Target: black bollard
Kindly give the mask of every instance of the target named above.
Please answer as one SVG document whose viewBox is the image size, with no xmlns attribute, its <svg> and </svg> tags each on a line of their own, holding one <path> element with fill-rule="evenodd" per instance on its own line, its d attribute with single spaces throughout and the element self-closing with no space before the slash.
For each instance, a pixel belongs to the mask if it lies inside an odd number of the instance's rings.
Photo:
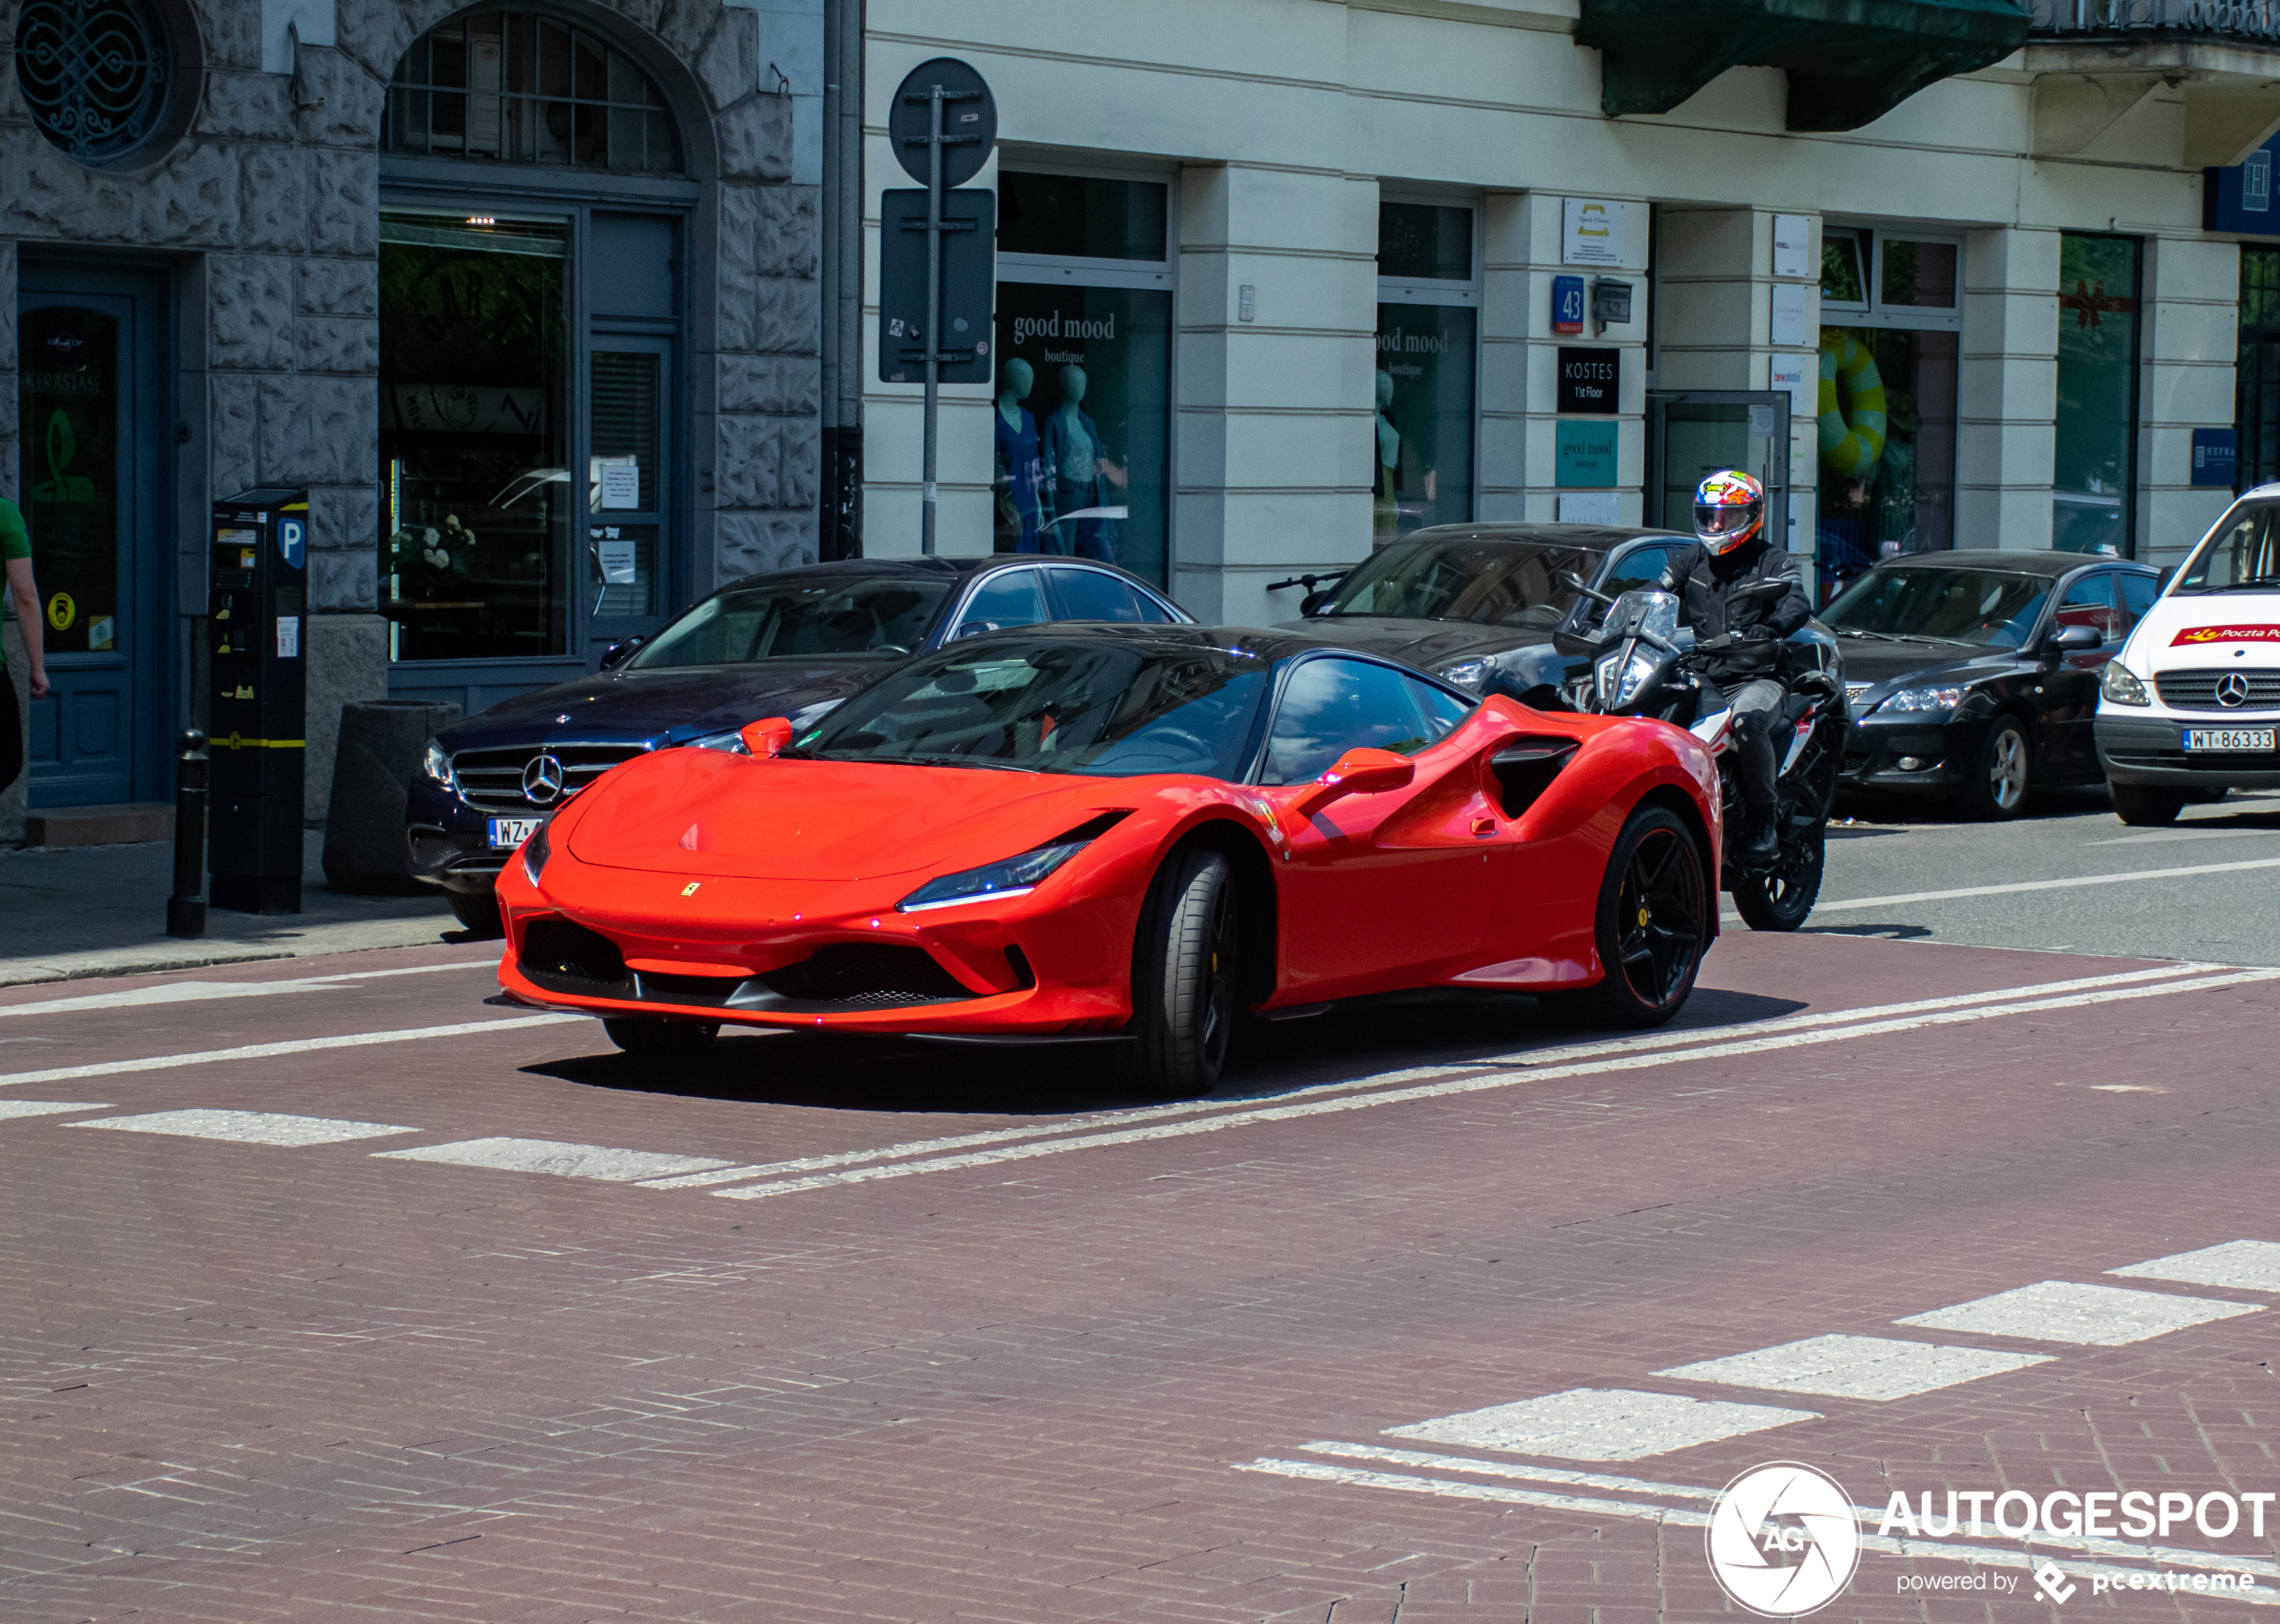
<svg viewBox="0 0 2280 1624">
<path fill-rule="evenodd" d="M 193 728 L 178 739 L 178 785 L 174 858 L 174 892 L 168 900 L 166 934 L 177 938 L 203 938 L 206 926 L 206 903 L 204 894 L 204 879 L 209 761 L 206 750 L 207 736 Z"/>
</svg>

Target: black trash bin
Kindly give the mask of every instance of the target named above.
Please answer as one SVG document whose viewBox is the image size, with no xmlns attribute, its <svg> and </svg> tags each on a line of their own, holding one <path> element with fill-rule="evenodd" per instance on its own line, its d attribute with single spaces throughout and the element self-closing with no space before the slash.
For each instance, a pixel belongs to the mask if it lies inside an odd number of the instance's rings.
<svg viewBox="0 0 2280 1624">
<path fill-rule="evenodd" d="M 350 701 L 343 708 L 321 860 L 329 885 L 338 892 L 391 895 L 430 895 L 435 889 L 412 877 L 407 829 L 407 789 L 421 768 L 425 742 L 461 715 L 460 706 L 447 702 L 390 700 Z"/>
</svg>

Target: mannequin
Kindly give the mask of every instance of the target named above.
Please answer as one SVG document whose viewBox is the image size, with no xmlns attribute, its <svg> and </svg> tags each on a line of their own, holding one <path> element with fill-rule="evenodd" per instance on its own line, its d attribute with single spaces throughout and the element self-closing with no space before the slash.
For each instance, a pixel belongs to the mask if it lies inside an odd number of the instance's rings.
<svg viewBox="0 0 2280 1624">
<path fill-rule="evenodd" d="M 996 457 L 995 492 L 997 550 L 1012 550 L 1029 553 L 1040 551 L 1040 531 L 1048 516 L 1042 511 L 1047 497 L 1039 429 L 1032 414 L 1019 404 L 1033 391 L 1034 373 L 1030 363 L 1017 357 L 1007 360 L 1003 370 L 994 423 Z"/>
<path fill-rule="evenodd" d="M 1089 382 L 1083 366 L 1065 364 L 1058 373 L 1063 402 L 1048 419 L 1043 430 L 1042 454 L 1051 484 L 1053 511 L 1063 522 L 1063 537 L 1053 550 L 1065 550 L 1106 562 L 1115 562 L 1116 522 L 1102 515 L 1070 520 L 1081 511 L 1110 505 L 1108 487 L 1125 487 L 1129 480 L 1127 471 L 1109 458 L 1095 421 L 1081 408 Z"/>
<path fill-rule="evenodd" d="M 1373 545 L 1381 546 L 1397 538 L 1399 524 L 1397 496 L 1399 486 L 1400 436 L 1387 415 L 1393 399 L 1394 387 L 1390 373 L 1381 369 L 1375 373 L 1374 444 L 1377 467 L 1373 473 Z"/>
</svg>

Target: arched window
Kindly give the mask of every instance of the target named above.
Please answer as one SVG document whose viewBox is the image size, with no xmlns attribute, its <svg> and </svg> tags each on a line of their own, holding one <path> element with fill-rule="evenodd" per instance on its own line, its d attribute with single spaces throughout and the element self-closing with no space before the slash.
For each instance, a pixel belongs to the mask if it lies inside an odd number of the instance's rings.
<svg viewBox="0 0 2280 1624">
<path fill-rule="evenodd" d="M 382 150 L 417 156 L 446 156 L 633 173 L 677 174 L 681 171 L 680 146 L 663 95 L 627 55 L 576 27 L 525 10 L 495 9 L 468 13 L 437 26 L 415 42 L 396 67 L 384 117 Z"/>
<path fill-rule="evenodd" d="M 15 33 L 14 57 L 19 85 L 34 123 L 47 139 L 81 162 L 97 164 L 117 161 L 142 146 L 159 129 L 171 88 L 166 33 L 159 19 L 138 0 L 28 0 L 22 7 Z"/>
</svg>

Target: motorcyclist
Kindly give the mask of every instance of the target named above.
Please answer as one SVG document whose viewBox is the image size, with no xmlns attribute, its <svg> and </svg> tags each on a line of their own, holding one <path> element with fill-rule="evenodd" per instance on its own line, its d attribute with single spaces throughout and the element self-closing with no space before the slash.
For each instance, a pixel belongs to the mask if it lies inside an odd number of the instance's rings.
<svg viewBox="0 0 2280 1624">
<path fill-rule="evenodd" d="M 1670 564 L 1666 579 L 1683 600 L 1707 678 L 1722 689 L 1733 712 L 1732 733 L 1746 823 L 1736 860 L 1744 866 L 1767 866 L 1778 853 L 1776 733 L 1788 692 L 1779 662 L 1780 643 L 1811 619 L 1811 606 L 1785 551 L 1770 549 L 1766 532 L 1766 496 L 1759 480 L 1743 471 L 1725 469 L 1705 478 L 1697 489 L 1694 510 L 1697 545 L 1681 551 Z M 1780 594 L 1744 595 L 1749 586 L 1785 579 L 1787 591 Z"/>
</svg>

